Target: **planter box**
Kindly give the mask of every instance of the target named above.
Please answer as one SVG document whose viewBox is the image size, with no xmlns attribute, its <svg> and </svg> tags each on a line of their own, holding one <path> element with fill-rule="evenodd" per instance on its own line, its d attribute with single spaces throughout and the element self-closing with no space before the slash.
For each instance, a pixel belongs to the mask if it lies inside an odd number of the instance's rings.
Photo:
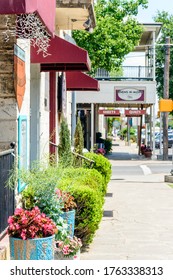
<svg viewBox="0 0 173 280">
<path fill-rule="evenodd" d="M 152 152 L 150 151 L 146 152 L 144 152 L 144 156 L 147 158 L 151 158 L 152 154 Z"/>
<path fill-rule="evenodd" d="M 54 235 L 52 236 L 43 238 L 39 238 L 23 240 L 22 239 L 10 237 L 9 239 L 10 243 L 10 259 L 13 260 L 53 260 L 54 258 L 54 245 L 55 237 Z"/>
<path fill-rule="evenodd" d="M 73 237 L 74 235 L 75 219 L 75 210 L 70 210 L 72 211 L 64 212 L 62 213 L 61 216 L 67 223 L 68 225 L 68 233 L 70 237 Z"/>
</svg>

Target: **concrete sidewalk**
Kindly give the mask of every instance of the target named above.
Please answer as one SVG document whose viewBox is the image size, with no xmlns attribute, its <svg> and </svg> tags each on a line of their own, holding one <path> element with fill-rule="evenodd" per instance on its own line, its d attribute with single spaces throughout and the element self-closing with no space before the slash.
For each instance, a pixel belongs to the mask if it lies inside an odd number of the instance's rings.
<svg viewBox="0 0 173 280">
<path fill-rule="evenodd" d="M 146 176 L 142 175 L 131 176 L 127 176 L 125 170 L 123 180 L 113 177 L 108 186 L 108 192 L 105 198 L 104 213 L 105 214 L 96 233 L 95 237 L 87 252 L 81 254 L 81 260 L 121 260 L 164 260 L 173 259 L 173 189 L 164 182 L 164 174 L 151 174 Z M 124 160 L 128 160 L 128 164 L 137 164 L 144 161 L 149 162 L 145 158 L 137 155 L 137 149 L 135 145 L 129 147 L 119 141 L 119 146 L 114 145 L 112 154 L 109 158 L 112 165 L 121 164 L 123 169 Z"/>
</svg>

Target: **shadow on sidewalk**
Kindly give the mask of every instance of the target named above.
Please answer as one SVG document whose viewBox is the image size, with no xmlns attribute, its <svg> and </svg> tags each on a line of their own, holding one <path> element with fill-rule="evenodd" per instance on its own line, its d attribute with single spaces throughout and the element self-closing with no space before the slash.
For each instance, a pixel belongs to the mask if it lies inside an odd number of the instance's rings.
<svg viewBox="0 0 173 280">
<path fill-rule="evenodd" d="M 138 150 L 135 143 L 129 146 L 126 146 L 124 141 L 119 140 L 115 142 L 117 143 L 113 143 L 112 146 L 112 152 L 105 156 L 110 160 L 140 160 L 142 156 L 138 155 Z"/>
</svg>

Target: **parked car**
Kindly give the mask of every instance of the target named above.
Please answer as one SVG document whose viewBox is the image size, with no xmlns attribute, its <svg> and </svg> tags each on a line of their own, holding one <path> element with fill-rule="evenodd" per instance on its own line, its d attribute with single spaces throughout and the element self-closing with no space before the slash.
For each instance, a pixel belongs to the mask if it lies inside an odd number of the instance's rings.
<svg viewBox="0 0 173 280">
<path fill-rule="evenodd" d="M 168 148 L 171 148 L 173 144 L 173 134 L 168 134 Z M 157 149 L 158 148 L 159 150 L 160 146 L 160 135 L 158 136 L 156 136 L 155 141 L 155 148 Z M 163 137 L 162 139 L 162 146 L 163 144 Z"/>
<path fill-rule="evenodd" d="M 173 134 L 169 135 L 168 136 L 168 148 L 171 148 L 173 144 Z"/>
</svg>

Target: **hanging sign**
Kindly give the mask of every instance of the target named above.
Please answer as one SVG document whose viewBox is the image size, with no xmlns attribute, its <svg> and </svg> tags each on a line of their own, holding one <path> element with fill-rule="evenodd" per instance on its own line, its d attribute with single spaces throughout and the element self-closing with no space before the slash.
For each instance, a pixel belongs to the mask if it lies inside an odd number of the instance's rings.
<svg viewBox="0 0 173 280">
<path fill-rule="evenodd" d="M 115 88 L 115 101 L 121 102 L 125 103 L 123 102 L 125 101 L 129 103 L 129 101 L 131 102 L 135 102 L 136 104 L 137 100 L 139 102 L 143 102 L 145 98 L 144 99 L 145 93 L 144 89 L 132 88 L 125 88 L 119 89 Z"/>
<path fill-rule="evenodd" d="M 19 110 L 21 109 L 24 97 L 25 91 L 26 78 L 25 71 L 25 51 L 15 44 L 14 47 L 14 87 L 16 95 L 17 102 Z"/>
<path fill-rule="evenodd" d="M 136 117 L 143 115 L 147 114 L 146 113 L 146 110 L 125 110 L 125 116 Z"/>
<path fill-rule="evenodd" d="M 120 110 L 107 110 L 101 109 L 97 112 L 100 114 L 102 114 L 106 116 L 120 116 Z"/>
</svg>

